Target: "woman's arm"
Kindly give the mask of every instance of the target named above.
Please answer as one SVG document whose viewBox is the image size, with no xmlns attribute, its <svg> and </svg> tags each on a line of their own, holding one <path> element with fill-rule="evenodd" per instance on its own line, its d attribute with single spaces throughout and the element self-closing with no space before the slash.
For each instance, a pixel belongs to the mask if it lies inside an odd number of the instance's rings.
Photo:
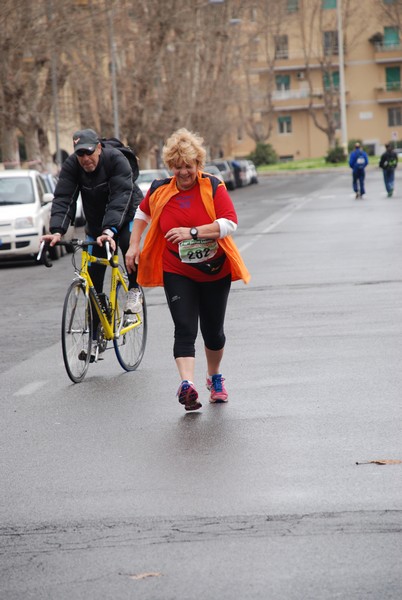
<svg viewBox="0 0 402 600">
<path fill-rule="evenodd" d="M 134 218 L 132 232 L 130 238 L 130 243 L 129 248 L 125 256 L 125 260 L 126 266 L 128 273 L 136 271 L 140 256 L 140 247 L 141 237 L 148 224 L 147 222 L 141 218 Z"/>
</svg>

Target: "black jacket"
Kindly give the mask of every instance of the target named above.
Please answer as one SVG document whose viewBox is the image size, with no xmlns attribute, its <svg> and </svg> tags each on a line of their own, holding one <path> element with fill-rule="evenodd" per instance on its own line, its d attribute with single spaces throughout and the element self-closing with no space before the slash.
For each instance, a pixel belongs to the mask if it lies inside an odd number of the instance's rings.
<svg viewBox="0 0 402 600">
<path fill-rule="evenodd" d="M 379 167 L 385 170 L 394 170 L 396 167 L 398 163 L 398 157 L 396 153 L 392 150 L 388 150 L 382 154 L 379 164 Z"/>
<path fill-rule="evenodd" d="M 132 180 L 132 172 L 128 161 L 119 150 L 112 148 L 103 148 L 95 172 L 87 173 L 83 170 L 74 154 L 70 155 L 63 164 L 55 191 L 51 214 L 50 225 L 51 233 L 66 233 L 70 222 L 74 220 L 78 195 L 81 191 L 83 207 L 86 219 L 86 232 L 95 238 L 106 229 L 111 229 L 117 234 L 123 225 L 132 220 L 136 209 L 143 197 L 141 190 Z"/>
</svg>

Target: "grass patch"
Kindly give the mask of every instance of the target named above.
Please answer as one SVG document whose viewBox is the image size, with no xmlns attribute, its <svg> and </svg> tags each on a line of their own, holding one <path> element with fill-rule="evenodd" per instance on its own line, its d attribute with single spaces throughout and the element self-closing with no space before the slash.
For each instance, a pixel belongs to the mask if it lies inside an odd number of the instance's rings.
<svg viewBox="0 0 402 600">
<path fill-rule="evenodd" d="M 271 165 L 262 165 L 257 168 L 258 172 L 262 174 L 263 173 L 286 171 L 308 170 L 321 169 L 336 169 L 340 167 L 349 167 L 348 161 L 337 163 L 327 163 L 324 157 L 319 158 L 305 159 L 278 163 Z M 379 157 L 373 156 L 369 156 L 369 165 L 378 166 Z"/>
</svg>

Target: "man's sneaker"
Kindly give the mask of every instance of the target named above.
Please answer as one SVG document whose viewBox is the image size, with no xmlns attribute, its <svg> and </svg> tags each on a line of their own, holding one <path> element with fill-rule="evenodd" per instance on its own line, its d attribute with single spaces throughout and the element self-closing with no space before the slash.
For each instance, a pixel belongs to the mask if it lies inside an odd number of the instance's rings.
<svg viewBox="0 0 402 600">
<path fill-rule="evenodd" d="M 142 294 L 139 288 L 133 288 L 129 289 L 124 311 L 127 314 L 132 314 L 139 313 L 142 308 Z"/>
<path fill-rule="evenodd" d="M 228 394 L 225 388 L 224 383 L 224 379 L 221 374 L 214 374 L 211 378 L 207 375 L 206 385 L 207 389 L 211 392 L 210 397 L 210 403 L 223 402 L 228 402 Z"/>
<path fill-rule="evenodd" d="M 92 363 L 98 360 L 99 353 L 99 349 L 98 345 L 96 341 L 92 342 L 91 350 L 90 363 Z M 78 356 L 78 360 L 86 361 L 87 357 L 87 354 L 85 350 L 81 350 L 81 351 Z"/>
<path fill-rule="evenodd" d="M 202 407 L 202 405 L 198 399 L 198 394 L 192 382 L 184 379 L 181 383 L 177 392 L 178 399 L 181 404 L 183 404 L 186 411 L 191 411 L 196 410 Z"/>
</svg>

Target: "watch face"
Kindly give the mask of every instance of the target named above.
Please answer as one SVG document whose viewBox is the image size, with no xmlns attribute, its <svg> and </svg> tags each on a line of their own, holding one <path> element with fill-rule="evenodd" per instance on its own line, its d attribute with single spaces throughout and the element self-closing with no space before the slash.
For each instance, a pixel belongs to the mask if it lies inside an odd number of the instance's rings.
<svg viewBox="0 0 402 600">
<path fill-rule="evenodd" d="M 190 233 L 193 238 L 196 238 L 198 234 L 198 230 L 195 228 L 191 228 Z"/>
</svg>

